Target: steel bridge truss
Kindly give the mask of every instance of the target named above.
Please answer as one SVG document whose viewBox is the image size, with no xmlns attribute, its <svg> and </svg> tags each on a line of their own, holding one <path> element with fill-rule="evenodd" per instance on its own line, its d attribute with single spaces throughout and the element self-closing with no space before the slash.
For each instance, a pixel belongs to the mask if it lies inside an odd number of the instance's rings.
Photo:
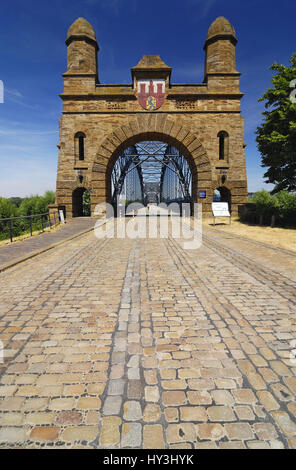
<svg viewBox="0 0 296 470">
<path fill-rule="evenodd" d="M 181 188 L 184 199 L 191 200 L 191 188 L 192 178 L 191 171 L 187 162 L 183 155 L 174 147 L 165 143 L 156 141 L 146 141 L 137 144 L 126 149 L 116 162 L 111 174 L 112 182 L 112 203 L 116 204 L 117 200 L 123 189 L 125 179 L 128 173 L 136 170 L 139 178 L 142 202 L 146 204 L 148 195 L 146 189 L 150 186 L 149 183 L 159 183 L 159 199 L 162 200 L 165 175 L 168 170 L 175 173 Z"/>
</svg>

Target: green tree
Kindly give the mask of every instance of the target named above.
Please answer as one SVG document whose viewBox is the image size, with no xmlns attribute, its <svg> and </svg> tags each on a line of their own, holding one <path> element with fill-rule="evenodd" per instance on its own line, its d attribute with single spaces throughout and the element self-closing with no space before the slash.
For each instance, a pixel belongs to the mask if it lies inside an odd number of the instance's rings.
<svg viewBox="0 0 296 470">
<path fill-rule="evenodd" d="M 8 199 L 0 197 L 0 219 L 5 218 L 15 217 L 17 214 L 17 209 L 15 205 Z"/>
<path fill-rule="evenodd" d="M 10 200 L 10 202 L 16 206 L 18 208 L 20 205 L 22 201 L 22 198 L 18 197 L 12 197 L 8 199 Z"/>
<path fill-rule="evenodd" d="M 262 167 L 269 167 L 264 175 L 266 182 L 276 184 L 272 192 L 275 193 L 284 189 L 291 191 L 296 190 L 296 104 L 292 102 L 291 95 L 294 89 L 290 86 L 292 80 L 296 79 L 296 54 L 295 52 L 289 60 L 290 66 L 281 65 L 276 62 L 271 65 L 270 69 L 275 72 L 272 81 L 272 87 L 267 90 L 258 101 L 266 101 L 265 106 L 266 111 L 263 114 L 263 122 L 257 129 L 256 133 L 257 135 L 256 139 L 262 158 Z"/>
</svg>

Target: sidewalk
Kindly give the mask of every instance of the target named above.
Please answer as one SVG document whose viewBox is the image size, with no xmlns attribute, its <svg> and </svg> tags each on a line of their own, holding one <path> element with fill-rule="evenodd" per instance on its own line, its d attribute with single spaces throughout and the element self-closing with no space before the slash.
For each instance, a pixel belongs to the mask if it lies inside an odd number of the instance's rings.
<svg viewBox="0 0 296 470">
<path fill-rule="evenodd" d="M 58 230 L 51 232 L 46 232 L 18 242 L 13 242 L 12 244 L 0 247 L 0 272 L 19 263 L 35 256 L 76 237 L 91 230 L 94 226 L 96 220 L 89 217 L 82 217 L 68 220 L 66 224 L 61 226 Z"/>
</svg>

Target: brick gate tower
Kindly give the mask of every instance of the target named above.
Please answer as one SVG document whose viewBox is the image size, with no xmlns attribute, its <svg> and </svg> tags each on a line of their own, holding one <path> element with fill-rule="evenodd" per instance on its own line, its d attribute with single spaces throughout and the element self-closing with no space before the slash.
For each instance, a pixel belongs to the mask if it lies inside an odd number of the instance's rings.
<svg viewBox="0 0 296 470">
<path fill-rule="evenodd" d="M 202 202 L 204 213 L 210 213 L 214 190 L 219 189 L 222 199 L 230 203 L 232 213 L 237 214 L 238 206 L 247 202 L 247 185 L 244 146 L 244 120 L 241 114 L 240 102 L 243 95 L 239 88 L 240 74 L 236 69 L 235 53 L 237 40 L 235 30 L 227 19 L 219 16 L 210 27 L 204 44 L 205 58 L 204 79 L 202 83 L 190 84 L 171 84 L 171 70 L 158 55 L 144 55 L 137 65 L 131 69 L 132 84 L 103 84 L 99 83 L 97 55 L 99 49 L 95 33 L 89 22 L 79 17 L 69 28 L 66 41 L 67 49 L 67 71 L 63 74 L 65 91 L 60 95 L 63 102 L 63 113 L 60 119 L 59 154 L 55 207 L 64 208 L 67 218 L 81 215 L 80 208 L 84 189 L 90 192 L 92 215 L 97 204 L 111 201 L 111 173 L 115 162 L 126 148 L 144 140 L 162 141 L 175 146 L 187 160 L 192 173 L 192 195 L 194 202 Z"/>
</svg>

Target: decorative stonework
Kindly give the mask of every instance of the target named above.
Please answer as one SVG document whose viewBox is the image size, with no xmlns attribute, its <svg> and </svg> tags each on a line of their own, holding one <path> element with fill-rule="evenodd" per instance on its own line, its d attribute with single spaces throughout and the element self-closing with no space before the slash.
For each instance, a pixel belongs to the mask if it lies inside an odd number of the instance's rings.
<svg viewBox="0 0 296 470">
<path fill-rule="evenodd" d="M 72 216 L 72 196 L 75 189 L 80 187 L 90 190 L 92 213 L 97 203 L 111 200 L 111 171 L 116 160 L 125 148 L 142 140 L 161 140 L 177 147 L 186 158 L 191 168 L 193 185 L 192 192 L 194 200 L 203 203 L 203 212 L 209 212 L 214 189 L 222 187 L 231 192 L 231 212 L 237 213 L 238 205 L 247 202 L 247 188 L 244 149 L 244 121 L 240 111 L 240 101 L 243 95 L 239 89 L 240 74 L 236 71 L 235 56 L 236 35 L 232 26 L 225 18 L 219 18 L 211 26 L 204 46 L 206 54 L 204 83 L 197 84 L 170 84 L 171 70 L 158 55 L 143 56 L 137 65 L 131 69 L 132 81 L 130 85 L 119 84 L 111 85 L 99 83 L 98 76 L 97 55 L 98 47 L 93 29 L 85 19 L 79 18 L 69 29 L 66 43 L 68 48 L 68 69 L 64 75 L 64 92 L 60 95 L 63 101 L 63 115 L 60 120 L 60 134 L 56 205 L 65 207 L 68 218 Z M 219 160 L 219 135 L 222 131 L 228 136 L 228 161 Z M 84 133 L 84 160 L 78 162 L 75 154 L 74 135 Z M 206 199 L 197 200 L 199 190 L 206 190 Z"/>
</svg>

